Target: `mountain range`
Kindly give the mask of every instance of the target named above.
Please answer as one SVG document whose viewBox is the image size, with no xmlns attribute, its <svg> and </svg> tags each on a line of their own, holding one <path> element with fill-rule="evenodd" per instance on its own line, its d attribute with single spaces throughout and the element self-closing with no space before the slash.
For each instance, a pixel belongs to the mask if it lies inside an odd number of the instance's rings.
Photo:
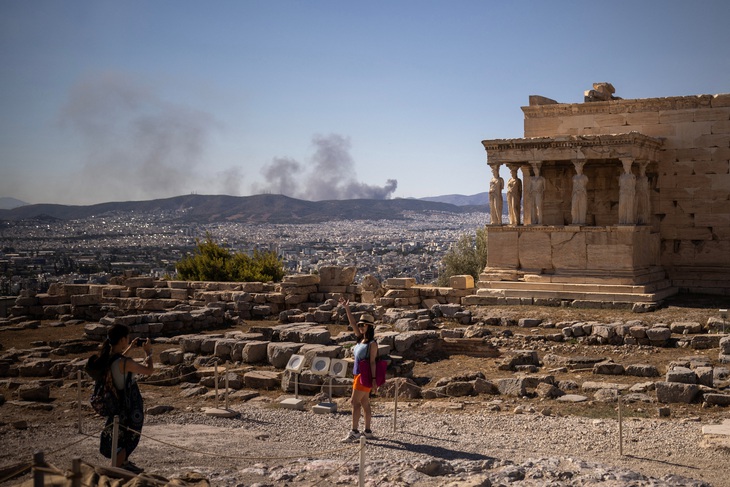
<svg viewBox="0 0 730 487">
<path fill-rule="evenodd" d="M 85 206 L 50 204 L 38 204 L 18 206 L 11 209 L 0 209 L 0 220 L 21 220 L 32 219 L 69 220 L 124 213 L 165 213 L 165 217 L 173 220 L 201 223 L 224 222 L 253 223 L 318 223 L 335 220 L 369 220 L 405 218 L 408 212 L 424 213 L 429 212 L 455 213 L 488 212 L 486 193 L 470 196 L 454 195 L 417 199 L 399 199 L 375 200 L 365 199 L 310 201 L 291 198 L 283 195 L 265 194 L 243 197 L 219 195 L 188 195 L 144 201 L 120 202 L 111 202 Z M 485 204 L 473 204 L 468 202 L 483 200 Z"/>
</svg>

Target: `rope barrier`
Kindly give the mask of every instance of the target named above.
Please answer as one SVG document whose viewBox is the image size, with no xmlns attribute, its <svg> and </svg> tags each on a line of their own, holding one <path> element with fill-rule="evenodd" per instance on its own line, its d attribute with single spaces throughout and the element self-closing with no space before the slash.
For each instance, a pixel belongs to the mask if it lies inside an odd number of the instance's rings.
<svg viewBox="0 0 730 487">
<path fill-rule="evenodd" d="M 39 472 L 55 474 L 59 475 L 66 476 L 66 472 L 52 466 L 43 467 L 39 466 L 33 466 L 34 470 Z"/>
<path fill-rule="evenodd" d="M 140 383 L 150 385 L 161 384 L 165 384 L 172 380 L 177 379 L 182 379 L 191 376 L 196 375 L 202 373 L 198 370 L 177 376 L 166 378 L 165 379 L 151 380 L 141 379 L 137 381 Z M 227 373 L 232 372 L 230 373 L 246 371 L 250 371 L 250 369 L 248 368 L 238 368 L 234 369 L 225 369 L 224 372 Z"/>
<path fill-rule="evenodd" d="M 167 485 L 170 483 L 167 481 L 163 481 L 145 473 L 146 472 L 142 472 L 138 474 L 133 474 L 132 472 L 128 472 L 132 475 L 134 475 L 137 477 L 141 477 L 144 481 L 154 483 L 158 485 Z M 100 469 L 106 469 L 107 467 L 100 466 L 81 460 L 83 464 L 87 465 L 95 470 Z"/>
<path fill-rule="evenodd" d="M 19 475 L 23 474 L 29 470 L 33 467 L 33 463 L 29 463 L 24 465 L 20 468 L 17 470 L 12 472 L 4 477 L 0 479 L 0 484 L 1 484 Z"/>
<path fill-rule="evenodd" d="M 66 449 L 79 443 L 83 441 L 91 438 L 95 438 L 102 432 L 107 428 L 103 428 L 94 434 L 78 433 L 84 436 L 83 438 L 74 441 L 70 443 L 48 453 L 50 455 L 52 455 Z"/>
<path fill-rule="evenodd" d="M 286 460 L 300 458 L 303 456 L 314 457 L 327 455 L 344 451 L 351 449 L 352 445 L 336 449 L 311 453 L 307 455 L 298 454 L 298 455 L 275 457 L 251 457 L 227 455 L 216 453 L 200 451 L 170 443 L 133 430 L 121 424 L 120 427 L 137 434 L 143 437 L 151 440 L 177 449 L 207 456 L 212 456 L 222 458 L 241 460 L 247 460 L 251 461 L 256 460 Z"/>
</svg>

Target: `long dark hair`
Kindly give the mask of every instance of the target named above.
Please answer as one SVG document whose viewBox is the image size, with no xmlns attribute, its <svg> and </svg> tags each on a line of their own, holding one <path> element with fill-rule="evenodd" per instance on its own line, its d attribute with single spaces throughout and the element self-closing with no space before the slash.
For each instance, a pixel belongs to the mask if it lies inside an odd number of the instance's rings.
<svg viewBox="0 0 730 487">
<path fill-rule="evenodd" d="M 363 335 L 367 342 L 368 343 L 372 342 L 374 340 L 375 330 L 374 324 L 370 323 L 369 322 Z"/>
<path fill-rule="evenodd" d="M 85 369 L 88 374 L 96 381 L 104 380 L 109 369 L 112 357 L 111 352 L 113 346 L 119 343 L 121 339 L 129 335 L 129 328 L 124 325 L 117 324 L 112 326 L 107 333 L 107 337 L 104 341 L 99 355 L 92 355 L 88 360 Z"/>
<path fill-rule="evenodd" d="M 111 327 L 107 333 L 107 338 L 103 343 L 101 351 L 98 359 L 101 364 L 108 364 L 111 354 L 112 347 L 118 344 L 121 339 L 129 335 L 129 329 L 126 325 L 116 324 Z"/>
</svg>

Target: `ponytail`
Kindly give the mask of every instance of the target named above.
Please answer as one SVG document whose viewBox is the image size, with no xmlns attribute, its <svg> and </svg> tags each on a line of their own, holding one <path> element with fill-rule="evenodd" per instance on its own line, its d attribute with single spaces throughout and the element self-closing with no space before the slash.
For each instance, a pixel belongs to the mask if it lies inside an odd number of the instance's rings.
<svg viewBox="0 0 730 487">
<path fill-rule="evenodd" d="M 104 380 L 109 369 L 109 365 L 112 346 L 109 339 L 105 339 L 102 345 L 99 355 L 93 354 L 87 361 L 85 368 L 85 370 L 91 378 L 98 382 Z"/>
<path fill-rule="evenodd" d="M 110 341 L 107 337 L 103 342 L 101 351 L 99 355 L 98 359 L 101 363 L 107 363 L 111 354 L 111 350 L 112 346 Z"/>
</svg>

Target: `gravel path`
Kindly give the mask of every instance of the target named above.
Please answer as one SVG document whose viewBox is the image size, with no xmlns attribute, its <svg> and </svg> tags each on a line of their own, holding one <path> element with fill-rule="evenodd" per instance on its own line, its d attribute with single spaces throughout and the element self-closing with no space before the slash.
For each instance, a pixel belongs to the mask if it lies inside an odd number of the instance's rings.
<svg viewBox="0 0 730 487">
<path fill-rule="evenodd" d="M 700 422 L 673 420 L 633 419 L 624 422 L 624 456 L 619 455 L 617 421 L 481 410 L 475 413 L 457 411 L 435 408 L 433 403 L 400 403 L 397 432 L 393 432 L 393 402 L 377 401 L 374 412 L 373 429 L 379 438 L 366 444 L 366 485 L 388 486 L 571 485 L 640 486 L 730 485 L 726 478 L 727 450 L 704 447 Z M 176 411 L 147 418 L 142 440 L 132 459 L 149 472 L 171 478 L 196 470 L 217 486 L 285 485 L 357 485 L 359 457 L 358 446 L 339 443 L 350 427 L 351 418 L 346 402 L 340 402 L 340 413 L 326 414 L 278 409 L 261 400 L 232 406 L 241 415 L 231 419 L 216 418 L 192 411 Z M 0 438 L 4 451 L 0 463 L 29 461 L 34 450 L 44 450 L 48 461 L 60 468 L 68 468 L 74 455 L 92 463 L 107 464 L 97 452 L 98 438 L 91 438 L 57 452 L 53 451 L 81 438 L 72 422 L 59 427 L 48 423 L 31 425 L 27 430 L 4 429 Z M 100 419 L 88 419 L 84 426 L 90 433 L 103 427 Z"/>
</svg>

